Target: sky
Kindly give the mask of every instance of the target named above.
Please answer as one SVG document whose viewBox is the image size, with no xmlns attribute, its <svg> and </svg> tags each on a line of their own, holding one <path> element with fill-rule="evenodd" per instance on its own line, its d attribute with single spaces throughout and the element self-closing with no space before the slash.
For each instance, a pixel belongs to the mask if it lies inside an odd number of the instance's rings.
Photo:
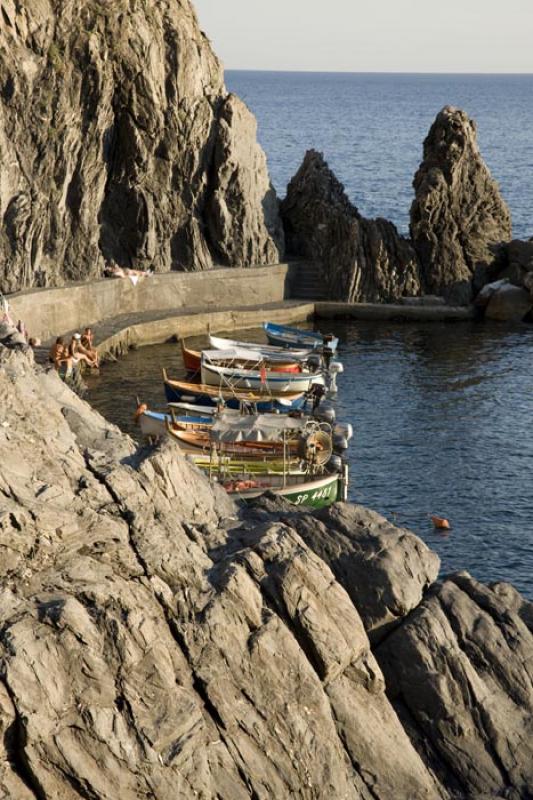
<svg viewBox="0 0 533 800">
<path fill-rule="evenodd" d="M 533 72 L 533 0 L 192 0 L 204 30 L 227 69 L 375 72 Z"/>
</svg>

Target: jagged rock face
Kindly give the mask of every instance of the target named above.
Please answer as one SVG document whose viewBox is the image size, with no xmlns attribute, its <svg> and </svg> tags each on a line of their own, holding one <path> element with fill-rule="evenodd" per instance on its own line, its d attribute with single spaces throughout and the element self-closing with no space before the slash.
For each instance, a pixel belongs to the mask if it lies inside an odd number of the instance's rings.
<svg viewBox="0 0 533 800">
<path fill-rule="evenodd" d="M 465 574 L 458 574 L 438 585 L 422 603 L 376 651 L 378 660 L 385 672 L 389 694 L 406 728 L 437 776 L 445 775 L 449 787 L 454 787 L 459 797 L 505 797 L 514 800 L 531 797 L 533 783 L 533 606 L 523 601 L 511 587 L 497 585 L 490 589 L 481 585 Z"/>
<path fill-rule="evenodd" d="M 474 294 L 493 277 L 500 257 L 500 246 L 511 239 L 511 220 L 509 210 L 479 152 L 475 123 L 461 110 L 446 106 L 438 115 L 424 143 L 423 161 L 414 178 L 415 199 L 411 209 L 411 237 L 420 261 L 424 284 L 430 293 L 446 296 L 448 300 L 463 304 L 470 302 Z"/>
<path fill-rule="evenodd" d="M 300 168 L 288 186 L 287 195 L 281 206 L 288 252 L 314 260 L 321 265 L 324 285 L 330 299 L 348 302 L 370 302 L 393 301 L 403 296 L 415 296 L 422 292 L 416 255 L 408 240 L 401 236 L 393 224 L 383 219 L 371 220 L 364 219 L 346 196 L 342 185 L 328 167 L 321 153 L 312 150 L 307 152 Z"/>
<path fill-rule="evenodd" d="M 137 0 L 117 0 L 112 6 L 99 0 L 22 0 L 0 0 L 0 287 L 5 292 L 32 285 L 54 285 L 68 279 L 84 279 L 99 274 L 106 258 L 127 266 L 163 269 L 208 269 L 214 261 L 243 265 L 278 261 L 283 251 L 277 203 L 269 182 L 264 158 L 255 141 L 255 120 L 225 90 L 221 66 L 199 26 L 189 0 L 163 0 L 155 4 Z M 219 208 L 224 223 L 207 227 L 208 209 L 213 205 Z M 238 244 L 231 246 L 235 226 Z M 247 144 L 239 148 L 232 144 L 238 140 Z"/>
<path fill-rule="evenodd" d="M 526 799 L 531 788 L 531 607 L 510 587 L 462 589 L 456 600 L 460 577 L 426 594 L 438 561 L 417 538 L 364 509 L 339 506 L 314 516 L 267 496 L 241 518 L 225 493 L 214 489 L 171 443 L 142 451 L 63 385 L 54 371 L 35 371 L 31 354 L 0 348 L 0 796 L 45 800 L 129 800 L 203 797 L 207 800 L 342 798 L 349 800 L 443 799 L 496 794 L 506 771 L 505 797 Z M 364 628 L 381 635 L 377 652 L 386 672 L 387 684 Z M 426 749 L 417 750 L 427 729 Z"/>
</svg>

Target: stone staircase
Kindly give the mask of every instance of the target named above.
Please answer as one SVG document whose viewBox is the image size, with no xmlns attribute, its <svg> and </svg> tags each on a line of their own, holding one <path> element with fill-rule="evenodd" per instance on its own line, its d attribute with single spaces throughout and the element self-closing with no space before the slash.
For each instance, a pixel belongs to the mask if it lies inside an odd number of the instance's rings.
<svg viewBox="0 0 533 800">
<path fill-rule="evenodd" d="M 310 262 L 303 262 L 294 266 L 291 278 L 291 298 L 312 301 L 325 300 L 329 299 L 327 293 L 321 274 L 321 267 L 318 263 Z"/>
</svg>

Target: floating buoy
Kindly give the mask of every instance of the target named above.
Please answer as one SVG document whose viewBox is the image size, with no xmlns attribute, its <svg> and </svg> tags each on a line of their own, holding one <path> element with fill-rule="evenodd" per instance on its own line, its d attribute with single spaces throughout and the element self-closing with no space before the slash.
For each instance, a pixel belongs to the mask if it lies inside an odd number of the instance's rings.
<svg viewBox="0 0 533 800">
<path fill-rule="evenodd" d="M 451 528 L 450 522 L 446 519 L 433 515 L 430 518 L 435 528 L 439 530 L 450 530 Z"/>
</svg>

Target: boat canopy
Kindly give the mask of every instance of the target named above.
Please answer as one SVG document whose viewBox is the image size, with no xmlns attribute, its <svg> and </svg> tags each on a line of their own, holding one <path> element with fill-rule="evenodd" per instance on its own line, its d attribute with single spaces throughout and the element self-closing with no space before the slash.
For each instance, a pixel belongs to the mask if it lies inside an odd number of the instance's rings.
<svg viewBox="0 0 533 800">
<path fill-rule="evenodd" d="M 238 442 L 242 441 L 257 442 L 281 441 L 285 432 L 300 433 L 304 431 L 308 425 L 308 417 L 296 418 L 285 415 L 268 414 L 256 415 L 247 415 L 237 418 L 233 415 L 229 415 L 223 412 L 210 430 L 211 439 L 220 442 Z"/>
</svg>

